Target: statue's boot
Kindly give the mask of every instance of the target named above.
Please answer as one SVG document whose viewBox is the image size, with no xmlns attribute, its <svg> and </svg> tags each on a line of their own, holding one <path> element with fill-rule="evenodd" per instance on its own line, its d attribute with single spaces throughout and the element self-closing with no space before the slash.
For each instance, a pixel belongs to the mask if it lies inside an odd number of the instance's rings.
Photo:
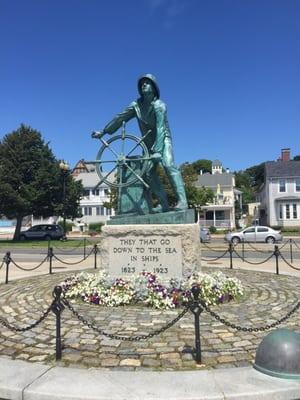
<svg viewBox="0 0 300 400">
<path fill-rule="evenodd" d="M 153 213 L 165 212 L 169 211 L 169 206 L 166 193 L 164 188 L 160 180 L 156 174 L 156 172 L 154 172 L 154 173 L 151 177 L 150 186 L 151 190 L 159 200 L 159 205 L 156 207 L 151 209 Z"/>
<path fill-rule="evenodd" d="M 181 174 L 179 170 L 176 170 L 167 175 L 169 176 L 170 182 L 176 195 L 178 201 L 176 205 L 174 207 L 175 210 L 184 210 L 188 208 L 188 205 L 183 180 Z"/>
</svg>

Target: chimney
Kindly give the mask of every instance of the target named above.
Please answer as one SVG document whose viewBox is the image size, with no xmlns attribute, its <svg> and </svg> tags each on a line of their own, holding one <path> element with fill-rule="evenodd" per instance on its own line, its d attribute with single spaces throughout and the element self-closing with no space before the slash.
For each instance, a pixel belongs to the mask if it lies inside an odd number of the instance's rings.
<svg viewBox="0 0 300 400">
<path fill-rule="evenodd" d="M 226 173 L 229 173 L 230 172 L 229 168 L 226 168 Z"/>
<path fill-rule="evenodd" d="M 290 161 L 290 148 L 285 148 L 281 150 L 281 161 L 286 162 Z"/>
</svg>

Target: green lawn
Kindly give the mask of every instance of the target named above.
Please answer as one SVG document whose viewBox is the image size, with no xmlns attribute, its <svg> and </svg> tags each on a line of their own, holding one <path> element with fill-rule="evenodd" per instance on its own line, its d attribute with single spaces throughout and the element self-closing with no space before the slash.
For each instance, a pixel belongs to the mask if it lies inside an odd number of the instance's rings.
<svg viewBox="0 0 300 400">
<path fill-rule="evenodd" d="M 49 242 L 44 240 L 34 240 L 16 241 L 4 239 L 0 239 L 0 249 L 6 249 L 19 247 L 17 248 L 48 248 L 49 245 L 53 247 L 65 248 L 84 247 L 84 238 L 81 239 L 69 239 L 65 241 L 58 240 L 54 240 Z M 86 238 L 85 242 L 86 246 L 96 244 L 99 240 L 99 238 Z"/>
</svg>

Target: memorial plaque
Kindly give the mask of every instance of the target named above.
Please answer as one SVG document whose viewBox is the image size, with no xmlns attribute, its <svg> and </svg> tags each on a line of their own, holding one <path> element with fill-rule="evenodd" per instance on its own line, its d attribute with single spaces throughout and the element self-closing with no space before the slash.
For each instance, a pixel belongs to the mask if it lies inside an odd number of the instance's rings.
<svg viewBox="0 0 300 400">
<path fill-rule="evenodd" d="M 154 273 L 162 278 L 182 277 L 182 248 L 181 237 L 157 235 L 147 236 L 135 236 L 131 235 L 124 237 L 109 237 L 109 275 L 113 277 L 118 277 L 136 274 L 145 271 Z"/>
</svg>

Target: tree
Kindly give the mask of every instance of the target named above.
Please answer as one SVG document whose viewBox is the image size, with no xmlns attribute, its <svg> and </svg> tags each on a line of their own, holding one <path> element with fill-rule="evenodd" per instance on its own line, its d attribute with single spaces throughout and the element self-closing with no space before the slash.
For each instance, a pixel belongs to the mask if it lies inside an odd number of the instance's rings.
<svg viewBox="0 0 300 400">
<path fill-rule="evenodd" d="M 196 185 L 198 174 L 198 167 L 200 162 L 209 160 L 198 160 L 198 162 L 192 163 L 185 163 L 180 166 L 180 169 L 184 180 L 186 193 L 189 206 L 191 208 L 199 209 L 203 205 L 207 203 L 212 201 L 214 197 L 214 192 L 210 188 L 202 187 L 197 187 Z"/>
<path fill-rule="evenodd" d="M 243 193 L 243 203 L 247 204 L 255 200 L 255 194 L 264 181 L 264 169 L 265 163 L 260 163 L 262 164 L 255 165 L 244 170 L 236 172 L 234 172 L 235 176 L 236 183 L 236 187 L 240 189 Z"/>
<path fill-rule="evenodd" d="M 79 202 L 82 191 L 82 186 L 80 182 L 75 182 L 69 172 L 66 177 L 66 193 L 65 202 L 63 203 L 62 177 L 58 162 L 49 147 L 43 140 L 41 134 L 28 126 L 22 124 L 18 129 L 6 135 L 0 143 L 0 213 L 4 215 L 8 218 L 17 220 L 14 236 L 14 240 L 19 238 L 22 221 L 25 216 L 32 215 L 46 217 L 59 214 L 64 210 L 66 217 L 76 217 L 77 215 Z"/>
<path fill-rule="evenodd" d="M 294 155 L 293 161 L 300 161 L 300 155 L 296 155 L 295 157 Z"/>
</svg>

